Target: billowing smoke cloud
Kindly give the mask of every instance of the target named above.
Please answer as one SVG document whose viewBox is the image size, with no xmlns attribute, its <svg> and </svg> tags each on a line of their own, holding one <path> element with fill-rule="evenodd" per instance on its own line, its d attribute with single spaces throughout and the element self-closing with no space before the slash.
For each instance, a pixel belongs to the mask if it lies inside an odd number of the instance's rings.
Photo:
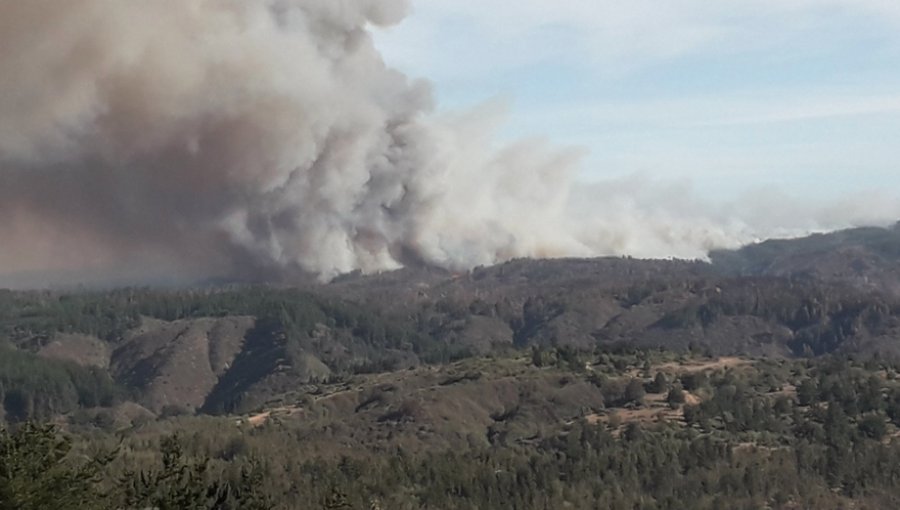
<svg viewBox="0 0 900 510">
<path fill-rule="evenodd" d="M 53 281 L 182 282 L 211 277 L 270 278 L 309 274 L 325 279 L 350 270 L 377 271 L 417 262 L 460 269 L 519 256 L 581 256 L 615 254 L 700 257 L 711 247 L 732 246 L 753 237 L 744 226 L 711 219 L 689 207 L 648 208 L 631 195 L 579 189 L 573 178 L 578 152 L 558 150 L 533 140 L 506 147 L 496 146 L 492 112 L 477 111 L 451 118 L 433 115 L 428 83 L 412 81 L 385 65 L 371 41 L 369 29 L 399 22 L 409 8 L 406 0 L 31 0 L 0 0 L 0 274 L 8 275 L 0 284 L 34 285 Z"/>
</svg>

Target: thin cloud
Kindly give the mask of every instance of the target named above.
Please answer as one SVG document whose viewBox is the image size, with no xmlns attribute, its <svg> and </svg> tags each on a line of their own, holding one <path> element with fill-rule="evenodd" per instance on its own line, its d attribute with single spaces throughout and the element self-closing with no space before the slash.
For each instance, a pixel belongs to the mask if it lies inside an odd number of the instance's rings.
<svg viewBox="0 0 900 510">
<path fill-rule="evenodd" d="M 702 0 L 635 0 L 628 2 L 569 0 L 521 0 L 512 9 L 506 0 L 429 0 L 416 2 L 413 18 L 405 24 L 392 30 L 395 35 L 381 38 L 381 44 L 392 61 L 409 69 L 440 77 L 449 73 L 440 59 L 450 53 L 456 56 L 478 55 L 477 61 L 464 60 L 465 66 L 454 67 L 454 72 L 478 73 L 513 68 L 551 59 L 580 60 L 580 64 L 605 73 L 616 73 L 656 61 L 695 55 L 724 54 L 773 49 L 810 40 L 818 44 L 851 35 L 860 27 L 865 27 L 865 34 L 880 33 L 886 41 L 900 42 L 900 3 L 875 0 L 729 0 L 717 2 Z M 559 33 L 565 33 L 565 44 L 553 44 Z"/>
<path fill-rule="evenodd" d="M 799 91 L 782 91 L 752 96 L 745 94 L 721 94 L 702 97 L 615 102 L 597 100 L 586 104 L 582 103 L 565 105 L 556 104 L 542 109 L 532 109 L 524 115 L 533 125 L 548 124 L 555 118 L 572 118 L 577 125 L 586 128 L 604 125 L 621 126 L 647 126 L 667 128 L 695 128 L 785 123 L 871 115 L 900 115 L 900 94 L 870 96 L 866 95 L 820 94 L 809 95 Z"/>
</svg>

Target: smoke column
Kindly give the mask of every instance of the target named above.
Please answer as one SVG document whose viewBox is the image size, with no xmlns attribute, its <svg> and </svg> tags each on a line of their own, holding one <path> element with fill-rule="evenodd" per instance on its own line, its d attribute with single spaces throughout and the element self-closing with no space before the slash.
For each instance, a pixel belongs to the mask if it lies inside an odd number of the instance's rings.
<svg viewBox="0 0 900 510">
<path fill-rule="evenodd" d="M 642 208 L 618 194 L 586 194 L 573 180 L 579 154 L 532 141 L 501 147 L 494 140 L 495 116 L 491 111 L 476 111 L 451 117 L 433 115 L 429 84 L 411 80 L 385 65 L 373 44 L 369 30 L 401 21 L 409 7 L 405 0 L 0 0 L 0 271 L 12 284 L 33 285 L 54 278 L 91 282 L 188 282 L 210 277 L 276 279 L 311 273 L 324 280 L 355 269 L 371 272 L 420 263 L 460 269 L 521 256 L 543 257 L 621 254 L 702 257 L 712 246 L 732 246 L 747 236 L 693 214 Z"/>
</svg>

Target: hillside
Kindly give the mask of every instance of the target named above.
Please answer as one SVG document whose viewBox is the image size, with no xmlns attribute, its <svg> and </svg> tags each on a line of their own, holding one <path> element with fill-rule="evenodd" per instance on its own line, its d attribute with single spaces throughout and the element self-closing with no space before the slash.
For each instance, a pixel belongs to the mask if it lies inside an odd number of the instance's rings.
<svg viewBox="0 0 900 510">
<path fill-rule="evenodd" d="M 107 490 L 131 476 L 139 484 L 158 475 L 162 451 L 183 444 L 179 459 L 230 484 L 192 492 L 256 501 L 260 508 L 357 508 L 502 509 L 581 508 L 663 509 L 772 508 L 896 508 L 897 442 L 900 424 L 900 299 L 892 286 L 900 264 L 896 228 L 856 230 L 796 240 L 769 242 L 711 256 L 712 262 L 605 259 L 520 260 L 459 274 L 428 268 L 410 268 L 372 276 L 346 275 L 327 285 L 221 287 L 68 292 L 0 292 L 0 418 L 16 431 L 31 421 L 51 422 L 75 441 L 74 462 L 105 446 L 119 456 L 105 460 L 113 477 L 96 488 Z M 172 478 L 137 501 L 185 495 L 181 485 L 210 479 Z M 129 500 L 133 485 L 108 497 Z"/>
<path fill-rule="evenodd" d="M 110 501 L 110 508 L 147 508 L 146 500 L 160 508 L 183 508 L 187 500 L 197 508 L 313 509 L 539 510 L 549 508 L 679 510 L 756 509 L 893 509 L 900 500 L 895 481 L 900 472 L 896 458 L 900 451 L 900 373 L 897 366 L 821 358 L 809 360 L 719 358 L 655 351 L 581 353 L 566 349 L 534 350 L 527 356 L 473 358 L 444 365 L 336 378 L 329 382 L 298 386 L 256 412 L 235 416 L 170 416 L 156 421 L 125 406 L 79 412 L 62 422 L 61 429 L 74 444 L 72 454 L 49 474 L 39 471 L 11 493 L 42 493 L 62 466 L 77 466 L 101 452 L 115 451 L 90 478 L 95 501 Z M 26 425 L 13 438 L 18 452 L 41 448 Z M 0 430 L 0 466 L 10 465 L 7 445 L 11 440 Z"/>
<path fill-rule="evenodd" d="M 129 289 L 109 292 L 0 292 L 0 325 L 8 343 L 17 350 L 115 381 L 122 396 L 158 414 L 244 412 L 258 408 L 292 388 L 345 375 L 384 372 L 534 348 L 563 348 L 590 353 L 598 349 L 634 348 L 700 352 L 721 356 L 737 355 L 799 357 L 839 353 L 883 359 L 900 358 L 900 298 L 890 289 L 900 270 L 900 229 L 861 229 L 788 241 L 772 241 L 733 252 L 712 254 L 712 263 L 623 259 L 519 260 L 458 275 L 427 268 L 412 268 L 373 276 L 347 275 L 328 285 L 308 284 L 299 288 L 235 287 L 182 290 Z M 55 411 L 30 403 L 27 412 L 41 415 Z M 60 392 L 74 391 L 61 381 Z"/>
<path fill-rule="evenodd" d="M 841 281 L 864 288 L 877 289 L 897 293 L 900 289 L 900 222 L 890 228 L 860 228 L 825 234 L 819 234 L 800 239 L 772 240 L 745 247 L 736 251 L 717 251 L 710 254 L 712 263 L 724 273 L 745 276 L 763 276 L 786 277 Z"/>
</svg>

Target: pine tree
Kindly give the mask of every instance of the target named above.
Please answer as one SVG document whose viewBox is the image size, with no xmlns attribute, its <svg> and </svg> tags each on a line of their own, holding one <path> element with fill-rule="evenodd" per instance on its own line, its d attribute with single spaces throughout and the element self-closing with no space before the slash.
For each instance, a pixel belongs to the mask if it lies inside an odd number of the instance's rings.
<svg viewBox="0 0 900 510">
<path fill-rule="evenodd" d="M 76 461 L 71 458 L 71 441 L 59 435 L 55 427 L 51 425 L 37 425 L 25 423 L 12 433 L 6 430 L 0 431 L 0 510 L 103 510 L 111 507 L 108 496 L 98 488 L 102 472 L 112 459 L 112 454 L 97 455 L 92 460 Z"/>
</svg>

